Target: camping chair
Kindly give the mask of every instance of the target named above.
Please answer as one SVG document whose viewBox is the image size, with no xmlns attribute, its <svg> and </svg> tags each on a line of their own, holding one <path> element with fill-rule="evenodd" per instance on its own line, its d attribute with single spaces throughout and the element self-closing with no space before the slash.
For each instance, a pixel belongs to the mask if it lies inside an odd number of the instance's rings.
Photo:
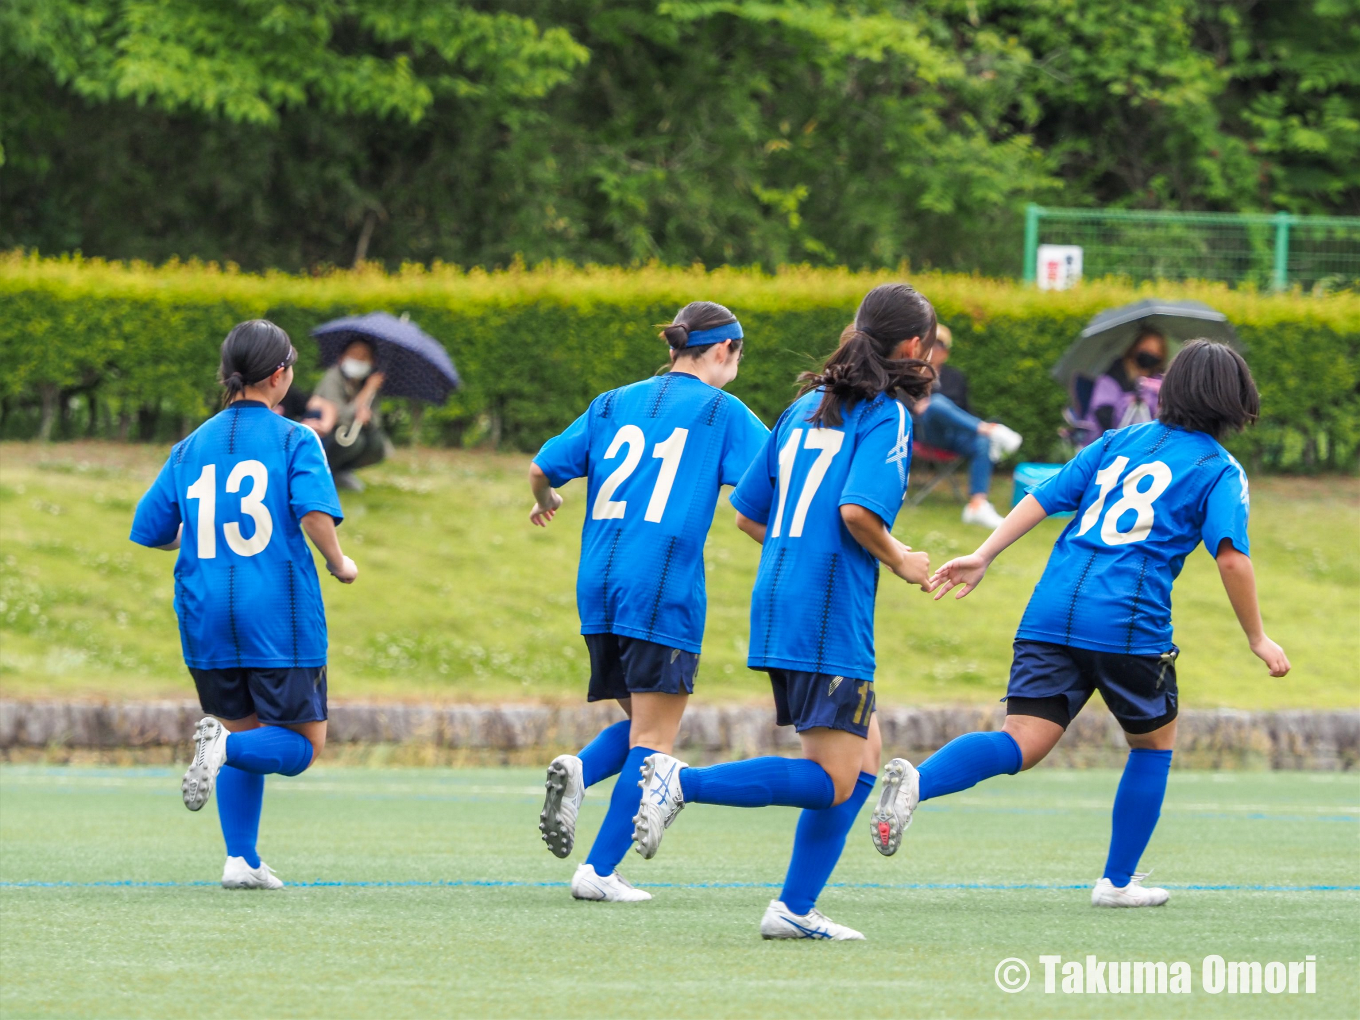
<svg viewBox="0 0 1360 1020">
<path fill-rule="evenodd" d="M 965 462 L 962 457 L 949 451 L 914 440 L 912 446 L 912 481 L 920 478 L 919 469 L 924 466 L 928 469 L 923 485 L 906 498 L 906 505 L 917 506 L 942 482 L 948 481 L 957 499 L 966 502 L 966 496 L 961 487 L 957 472 Z"/>
</svg>

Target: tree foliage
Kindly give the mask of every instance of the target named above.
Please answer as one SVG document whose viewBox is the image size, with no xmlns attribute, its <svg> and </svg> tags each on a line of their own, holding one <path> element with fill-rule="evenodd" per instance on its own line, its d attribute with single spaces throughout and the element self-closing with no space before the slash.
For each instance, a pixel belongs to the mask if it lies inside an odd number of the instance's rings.
<svg viewBox="0 0 1360 1020">
<path fill-rule="evenodd" d="M 1025 201 L 1158 208 L 1360 213 L 1360 0 L 781 0 L 215 0 L 8 0 L 0 9 L 0 244 L 154 260 L 194 256 L 290 270 L 367 258 L 491 265 L 533 261 L 894 265 L 900 261 L 990 272 L 1018 270 L 1018 213 Z"/>
</svg>

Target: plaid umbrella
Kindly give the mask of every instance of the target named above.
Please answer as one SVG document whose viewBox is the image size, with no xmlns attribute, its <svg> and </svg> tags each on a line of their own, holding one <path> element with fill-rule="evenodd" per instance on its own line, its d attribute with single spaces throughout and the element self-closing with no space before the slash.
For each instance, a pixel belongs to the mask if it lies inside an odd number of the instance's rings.
<svg viewBox="0 0 1360 1020">
<path fill-rule="evenodd" d="M 1236 333 L 1224 314 L 1198 301 L 1172 301 L 1156 299 L 1144 299 L 1121 307 L 1104 311 L 1094 317 L 1052 370 L 1052 377 L 1068 385 L 1075 374 L 1095 378 L 1109 370 L 1113 362 L 1122 356 L 1141 331 L 1148 329 L 1161 333 L 1168 342 L 1168 362 L 1186 341 L 1201 337 L 1238 346 Z"/>
<path fill-rule="evenodd" d="M 373 345 L 377 371 L 384 373 L 383 396 L 412 398 L 441 405 L 462 382 L 448 354 L 439 342 L 424 332 L 405 315 L 399 318 L 385 312 L 374 312 L 365 315 L 342 318 L 318 326 L 311 332 L 319 344 L 323 365 L 330 366 L 336 362 L 346 347 L 357 339 Z"/>
</svg>

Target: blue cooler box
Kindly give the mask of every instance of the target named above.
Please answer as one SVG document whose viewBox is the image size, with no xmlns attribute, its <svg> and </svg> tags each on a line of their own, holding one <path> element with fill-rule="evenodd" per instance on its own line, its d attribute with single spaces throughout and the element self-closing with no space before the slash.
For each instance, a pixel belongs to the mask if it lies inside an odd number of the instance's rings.
<svg viewBox="0 0 1360 1020">
<path fill-rule="evenodd" d="M 1012 500 L 1012 507 L 1019 503 L 1032 489 L 1059 472 L 1065 465 L 1045 463 L 1022 463 L 1016 466 L 1013 476 L 1014 482 Z M 1051 515 L 1064 518 L 1073 516 L 1072 511 Z"/>
</svg>

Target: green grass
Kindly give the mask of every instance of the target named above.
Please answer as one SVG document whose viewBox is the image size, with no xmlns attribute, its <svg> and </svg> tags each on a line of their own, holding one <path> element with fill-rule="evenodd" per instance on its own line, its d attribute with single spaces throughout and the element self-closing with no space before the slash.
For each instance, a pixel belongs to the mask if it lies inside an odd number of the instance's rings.
<svg viewBox="0 0 1360 1020">
<path fill-rule="evenodd" d="M 1144 860 L 1173 891 L 1171 903 L 1155 911 L 1095 911 L 1086 888 L 1103 863 L 1115 772 L 1044 770 L 1001 780 L 923 807 L 899 856 L 884 861 L 870 846 L 860 819 L 821 905 L 829 915 L 864 930 L 866 943 L 762 943 L 756 925 L 783 874 L 796 815 L 792 809 L 689 808 L 676 822 L 655 861 L 628 858 L 622 870 L 656 896 L 639 906 L 576 903 L 564 887 L 576 862 L 551 858 L 536 837 L 541 771 L 316 769 L 295 780 L 270 779 L 260 849 L 292 887 L 278 894 L 227 892 L 214 886 L 223 856 L 213 809 L 190 816 L 179 803 L 177 771 L 0 766 L 0 1012 L 5 1016 L 772 1016 L 1343 1017 L 1360 1007 L 1360 786 L 1351 774 L 1174 774 L 1161 823 Z M 1071 959 L 1188 961 L 1195 991 L 1185 996 L 1044 995 L 1038 957 L 1049 952 Z M 1317 956 L 1317 995 L 1210 996 L 1201 989 L 1200 960 L 1212 952 L 1231 960 L 1288 961 Z M 994 966 L 1012 955 L 1027 960 L 1036 978 L 1020 995 L 1004 995 L 993 985 Z M 586 800 L 580 830 L 588 841 L 603 815 L 604 787 Z"/>
<path fill-rule="evenodd" d="M 583 692 L 589 664 L 577 631 L 573 592 L 583 500 L 581 482 L 567 486 L 564 514 L 545 532 L 527 524 L 526 457 L 421 450 L 367 473 L 368 492 L 346 495 L 342 540 L 363 571 L 355 587 L 324 582 L 330 622 L 332 697 L 447 700 L 574 699 Z M 165 449 L 111 444 L 0 445 L 0 692 L 10 696 L 191 697 L 172 611 L 171 556 L 131 545 L 126 537 L 135 503 L 161 464 Z M 1360 484 L 1354 479 L 1253 479 L 1252 539 L 1267 629 L 1288 651 L 1296 668 L 1285 681 L 1272 680 L 1245 646 L 1208 555 L 1199 550 L 1188 561 L 1174 594 L 1183 705 L 1253 707 L 1353 707 L 1360 698 Z M 992 702 L 1004 692 L 1014 629 L 1062 522 L 1050 521 L 999 560 L 982 589 L 964 601 L 935 603 L 890 577 L 881 587 L 877 625 L 881 703 Z M 759 549 L 736 530 L 724 499 L 708 544 L 709 621 L 698 695 L 710 699 L 765 699 L 768 682 L 745 668 L 749 594 Z M 959 523 L 957 503 L 934 499 L 899 516 L 895 534 L 939 561 L 975 547 L 984 533 Z M 998 477 L 994 497 L 1008 506 L 1007 483 Z"/>
</svg>

